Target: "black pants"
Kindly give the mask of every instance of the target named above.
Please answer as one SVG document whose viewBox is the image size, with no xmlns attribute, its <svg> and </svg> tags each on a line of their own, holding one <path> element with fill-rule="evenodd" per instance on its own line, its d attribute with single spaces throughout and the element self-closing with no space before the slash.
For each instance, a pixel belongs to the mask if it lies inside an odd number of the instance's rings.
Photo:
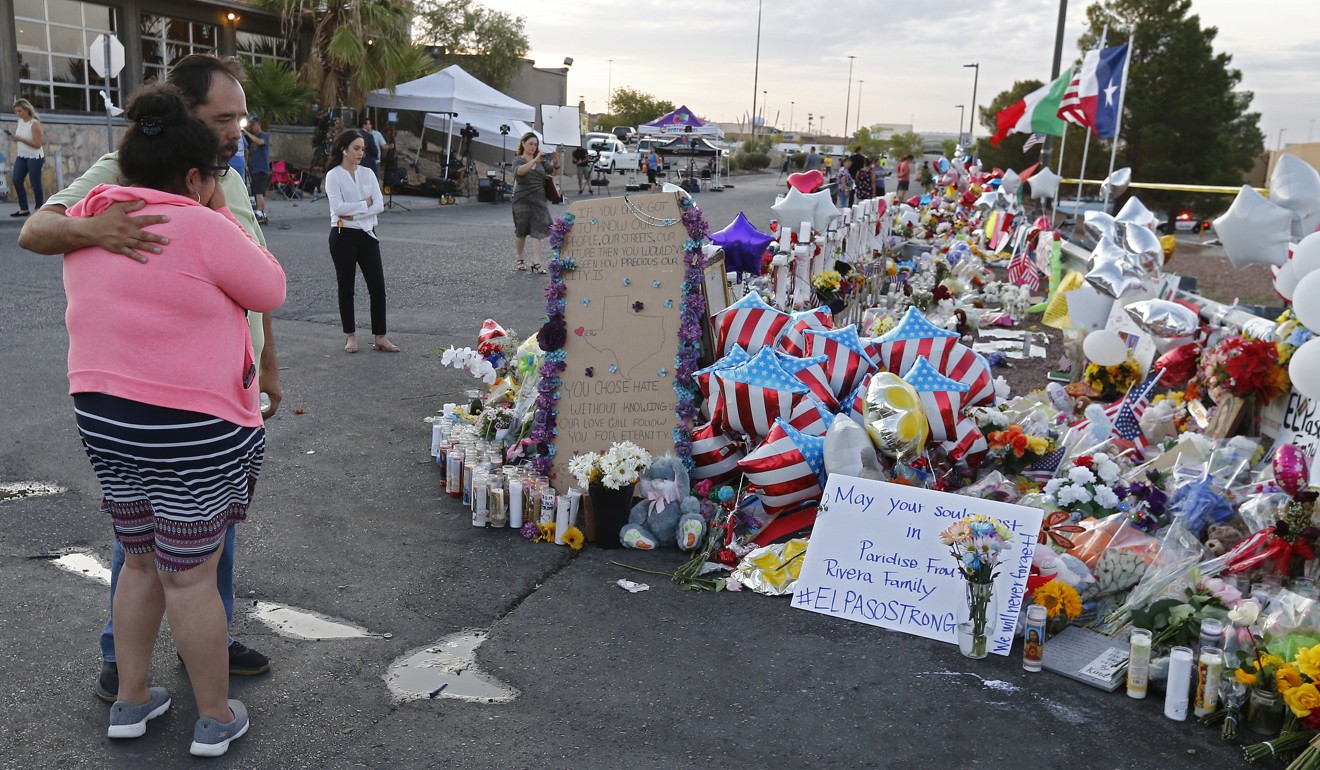
<svg viewBox="0 0 1320 770">
<path fill-rule="evenodd" d="M 329 248 L 335 268 L 338 287 L 338 301 L 344 334 L 350 334 L 356 331 L 354 307 L 354 292 L 357 268 L 360 266 L 370 297 L 372 335 L 383 335 L 387 334 L 386 321 L 386 296 L 379 242 L 363 230 L 345 227 L 330 229 Z"/>
</svg>

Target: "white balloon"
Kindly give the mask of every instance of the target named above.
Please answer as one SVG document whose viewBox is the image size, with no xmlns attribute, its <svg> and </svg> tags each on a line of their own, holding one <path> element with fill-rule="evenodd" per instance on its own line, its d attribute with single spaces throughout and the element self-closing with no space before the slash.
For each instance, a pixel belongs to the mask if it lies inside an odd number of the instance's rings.
<svg viewBox="0 0 1320 770">
<path fill-rule="evenodd" d="M 816 201 L 796 188 L 790 188 L 786 194 L 771 207 L 781 224 L 796 228 L 801 222 L 812 220 L 816 205 Z"/>
<path fill-rule="evenodd" d="M 813 212 L 810 218 L 814 230 L 818 232 L 825 232 L 834 221 L 840 218 L 843 214 L 832 201 L 828 190 L 822 190 L 817 192 L 806 195 L 807 199 L 814 199 L 814 205 Z"/>
<path fill-rule="evenodd" d="M 1009 169 L 1003 175 L 1000 188 L 1003 192 L 1011 195 L 1016 193 L 1020 184 L 1020 178 L 1016 171 Z"/>
<path fill-rule="evenodd" d="M 1308 329 L 1314 333 L 1320 332 L 1320 272 L 1313 272 L 1299 280 L 1293 292 L 1293 308 L 1299 321 Z"/>
<path fill-rule="evenodd" d="M 1265 264 L 1282 265 L 1287 261 L 1293 215 L 1292 211 L 1272 203 L 1250 186 L 1244 184 L 1228 211 L 1215 220 L 1213 224 L 1216 233 L 1223 243 L 1223 247 L 1234 267 L 1240 269 L 1252 264 Z"/>
<path fill-rule="evenodd" d="M 1115 366 L 1123 363 L 1127 358 L 1129 350 L 1126 344 L 1118 334 L 1107 329 L 1104 329 L 1087 334 L 1083 341 L 1083 350 L 1088 359 L 1100 366 Z"/>
<path fill-rule="evenodd" d="M 1294 352 L 1289 363 L 1289 374 L 1294 388 L 1304 396 L 1311 399 L 1320 398 L 1320 337 L 1308 341 Z"/>
<path fill-rule="evenodd" d="M 1293 250 L 1293 256 L 1290 263 L 1293 267 L 1293 272 L 1298 279 L 1302 278 L 1320 268 L 1320 233 L 1312 233 L 1301 240 Z"/>
<path fill-rule="evenodd" d="M 824 461 L 827 474 L 838 474 L 856 477 L 874 478 L 870 475 L 863 475 L 867 471 L 879 472 L 879 463 L 875 447 L 866 429 L 853 420 L 845 417 L 839 417 L 833 421 L 825 436 L 824 449 Z"/>
<path fill-rule="evenodd" d="M 1288 302 L 1292 301 L 1299 278 L 1297 270 L 1297 263 L 1295 259 L 1283 266 L 1275 269 L 1273 284 L 1275 291 Z"/>
<path fill-rule="evenodd" d="M 1269 187 L 1269 197 L 1272 202 L 1292 211 L 1300 218 L 1304 220 L 1320 215 L 1320 172 L 1299 158 L 1289 153 L 1283 153 L 1279 158 L 1271 175 Z"/>
<path fill-rule="evenodd" d="M 1031 187 L 1031 197 L 1037 200 L 1052 199 L 1056 198 L 1062 178 L 1046 167 L 1033 174 L 1028 181 Z"/>
</svg>

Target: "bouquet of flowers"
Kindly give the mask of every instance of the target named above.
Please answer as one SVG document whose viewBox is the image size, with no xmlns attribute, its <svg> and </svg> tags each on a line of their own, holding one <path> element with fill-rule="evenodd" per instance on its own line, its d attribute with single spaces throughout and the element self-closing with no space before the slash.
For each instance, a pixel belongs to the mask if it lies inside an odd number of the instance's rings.
<svg viewBox="0 0 1320 770">
<path fill-rule="evenodd" d="M 1046 607 L 1048 618 L 1053 619 L 1062 617 L 1069 621 L 1076 619 L 1080 613 L 1082 608 L 1080 596 L 1075 588 L 1061 580 L 1054 579 L 1034 591 L 1034 604 Z"/>
<path fill-rule="evenodd" d="M 1293 310 L 1289 308 L 1277 319 L 1278 325 L 1275 330 L 1273 339 L 1275 344 L 1280 364 L 1286 364 L 1298 348 L 1315 336 L 1297 320 Z"/>
<path fill-rule="evenodd" d="M 515 416 L 513 409 L 503 406 L 486 407 L 481 413 L 478 424 L 478 432 L 483 439 L 490 440 L 503 439 L 513 425 Z"/>
<path fill-rule="evenodd" d="M 1281 365 L 1278 346 L 1272 341 L 1258 341 L 1237 335 L 1226 337 L 1203 355 L 1198 378 L 1215 402 L 1220 405 L 1230 396 L 1250 401 L 1267 402 L 1286 392 L 1290 386 L 1286 367 Z"/>
<path fill-rule="evenodd" d="M 652 457 L 649 452 L 630 441 L 614 443 L 605 453 L 590 452 L 575 456 L 568 462 L 568 469 L 583 490 L 594 484 L 602 484 L 609 489 L 618 490 L 634 484 L 652 463 Z"/>
<path fill-rule="evenodd" d="M 469 347 L 457 348 L 451 346 L 441 353 L 442 365 L 465 370 L 488 385 L 494 384 L 499 376 L 496 368 L 485 356 Z"/>
<path fill-rule="evenodd" d="M 1121 501 L 1114 487 L 1119 481 L 1121 471 L 1117 463 L 1105 453 L 1099 452 L 1092 455 L 1085 455 L 1074 459 L 1071 467 L 1060 471 L 1063 475 L 1050 480 L 1043 489 L 1046 502 L 1058 509 L 1071 512 L 1073 522 L 1089 517 L 1100 518 L 1116 511 Z"/>
<path fill-rule="evenodd" d="M 999 462 L 1007 473 L 1018 474 L 1053 450 L 1054 444 L 1049 435 L 1039 435 L 1034 424 L 1025 425 L 1014 423 L 1001 430 L 990 431 L 987 435 L 990 452 L 987 460 Z"/>
<path fill-rule="evenodd" d="M 974 658 L 983 658 L 987 653 L 989 616 L 988 607 L 993 594 L 993 581 L 997 574 L 996 569 L 1012 537 L 1012 531 L 1000 521 L 978 514 L 952 524 L 940 534 L 940 542 L 950 549 L 961 573 L 966 578 L 970 631 L 970 649 L 963 648 L 964 654 Z"/>
<path fill-rule="evenodd" d="M 1101 400 L 1112 401 L 1128 391 L 1141 378 L 1141 368 L 1134 358 L 1130 356 L 1122 363 L 1114 366 L 1102 366 L 1090 362 L 1083 371 L 1083 382 L 1098 394 Z"/>
<path fill-rule="evenodd" d="M 836 270 L 826 270 L 815 274 L 811 278 L 811 285 L 820 301 L 825 303 L 838 298 L 841 284 L 843 279 L 841 273 Z"/>
</svg>

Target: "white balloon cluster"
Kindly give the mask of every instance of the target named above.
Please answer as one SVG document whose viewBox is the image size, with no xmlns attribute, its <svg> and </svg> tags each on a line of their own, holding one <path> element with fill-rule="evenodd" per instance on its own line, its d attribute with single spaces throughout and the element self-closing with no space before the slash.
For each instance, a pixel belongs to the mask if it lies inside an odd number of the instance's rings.
<svg viewBox="0 0 1320 770">
<path fill-rule="evenodd" d="M 1282 154 L 1271 175 L 1268 199 L 1246 184 L 1242 187 L 1228 211 L 1214 222 L 1214 227 L 1232 264 L 1239 269 L 1255 263 L 1288 266 L 1288 249 L 1290 241 L 1304 237 L 1320 228 L 1320 172 L 1294 155 Z M 1294 272 L 1286 275 L 1280 271 L 1283 280 L 1276 279 L 1276 289 L 1281 282 L 1286 289 L 1302 277 Z"/>
<path fill-rule="evenodd" d="M 1158 276 L 1163 265 L 1163 248 L 1153 230 L 1155 216 L 1138 198 L 1132 196 L 1115 217 L 1103 212 L 1087 212 L 1084 218 L 1084 229 L 1098 240 L 1088 263 L 1087 282 L 1105 295 L 1115 299 L 1144 291 L 1148 288 L 1147 281 L 1152 274 Z"/>
<path fill-rule="evenodd" d="M 1320 232 L 1313 232 L 1301 240 L 1294 249 L 1292 260 L 1280 270 L 1276 280 L 1276 286 L 1284 279 L 1294 284 L 1286 295 L 1293 299 L 1293 309 L 1299 321 L 1313 333 L 1320 333 Z M 1309 398 L 1320 398 L 1320 338 L 1313 338 L 1302 345 L 1293 355 L 1289 363 L 1289 371 L 1294 387 L 1301 393 Z"/>
</svg>

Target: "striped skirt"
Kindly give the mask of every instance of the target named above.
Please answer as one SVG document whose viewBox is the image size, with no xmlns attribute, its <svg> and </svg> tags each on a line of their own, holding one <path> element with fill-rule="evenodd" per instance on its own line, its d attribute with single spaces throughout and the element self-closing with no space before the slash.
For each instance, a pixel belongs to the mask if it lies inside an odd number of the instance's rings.
<svg viewBox="0 0 1320 770">
<path fill-rule="evenodd" d="M 127 553 L 155 553 L 158 570 L 180 573 L 206 561 L 220 548 L 229 524 L 244 520 L 264 457 L 264 427 L 244 427 L 205 414 L 156 406 L 98 393 L 83 393 L 73 395 L 79 433 L 103 492 L 102 511 L 111 515 L 116 537 Z"/>
</svg>

